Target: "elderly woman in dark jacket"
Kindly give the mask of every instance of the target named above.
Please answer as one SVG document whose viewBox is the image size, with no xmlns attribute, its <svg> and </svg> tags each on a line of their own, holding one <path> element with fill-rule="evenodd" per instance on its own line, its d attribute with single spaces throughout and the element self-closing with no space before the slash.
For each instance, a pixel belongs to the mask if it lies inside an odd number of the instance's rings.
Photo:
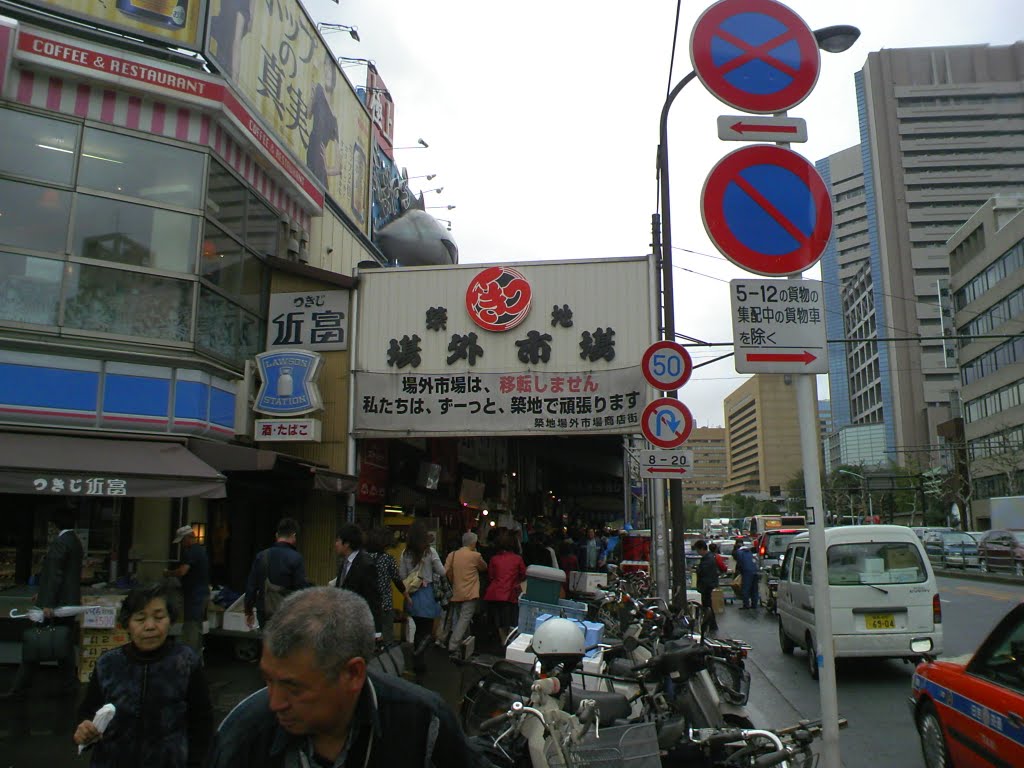
<svg viewBox="0 0 1024 768">
<path fill-rule="evenodd" d="M 124 599 L 119 614 L 119 624 L 128 631 L 130 643 L 107 652 L 98 661 L 79 711 L 80 722 L 74 734 L 75 744 L 92 748 L 91 767 L 116 768 L 142 766 L 149 768 L 184 768 L 203 765 L 212 733 L 212 707 L 200 659 L 192 649 L 167 638 L 174 612 L 163 584 L 134 588 Z M 98 709 L 109 702 L 117 711 L 102 736 L 92 720 Z"/>
</svg>

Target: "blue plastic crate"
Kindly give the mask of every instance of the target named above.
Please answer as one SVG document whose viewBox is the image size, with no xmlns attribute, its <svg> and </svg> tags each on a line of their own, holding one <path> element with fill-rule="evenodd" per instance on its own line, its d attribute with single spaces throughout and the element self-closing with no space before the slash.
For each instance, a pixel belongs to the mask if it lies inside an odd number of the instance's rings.
<svg viewBox="0 0 1024 768">
<path fill-rule="evenodd" d="M 532 601 L 520 596 L 519 603 L 518 629 L 520 633 L 529 634 L 533 633 L 537 617 L 545 613 L 550 614 L 554 617 L 561 617 L 580 620 L 586 619 L 587 613 L 587 604 L 569 600 L 559 600 L 557 604 Z"/>
</svg>

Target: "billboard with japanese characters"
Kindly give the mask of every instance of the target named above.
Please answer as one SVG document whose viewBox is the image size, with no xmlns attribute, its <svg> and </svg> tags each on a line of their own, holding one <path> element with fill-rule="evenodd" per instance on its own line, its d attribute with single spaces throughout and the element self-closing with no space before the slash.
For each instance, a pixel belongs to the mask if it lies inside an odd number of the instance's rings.
<svg viewBox="0 0 1024 768">
<path fill-rule="evenodd" d="M 139 37 L 170 44 L 176 47 L 200 51 L 202 40 L 202 24 L 205 16 L 206 0 L 21 0 L 24 4 L 38 7 L 49 12 L 59 13 L 93 25 L 125 31 Z"/>
<path fill-rule="evenodd" d="M 514 265 L 452 265 L 369 271 L 360 276 L 360 298 L 354 339 L 354 433 L 361 437 L 411 436 L 639 433 L 640 415 L 651 393 L 641 369 L 642 355 L 654 337 L 654 265 L 650 258 L 521 263 Z"/>
<path fill-rule="evenodd" d="M 236 87 L 244 101 L 256 111 L 269 131 L 285 145 L 299 164 L 365 234 L 368 226 L 371 130 L 371 117 L 301 4 L 295 0 L 210 0 L 206 53 L 220 71 Z"/>
</svg>

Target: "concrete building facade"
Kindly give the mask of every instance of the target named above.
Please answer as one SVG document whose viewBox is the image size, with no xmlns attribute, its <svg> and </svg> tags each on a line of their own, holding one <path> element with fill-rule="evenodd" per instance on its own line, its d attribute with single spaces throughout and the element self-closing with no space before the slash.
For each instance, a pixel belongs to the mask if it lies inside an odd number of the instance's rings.
<svg viewBox="0 0 1024 768">
<path fill-rule="evenodd" d="M 829 338 L 846 340 L 843 353 L 830 349 L 830 382 L 836 426 L 884 424 L 886 458 L 901 464 L 928 464 L 938 458 L 937 425 L 950 418 L 950 393 L 958 387 L 956 368 L 944 349 L 940 297 L 948 289 L 949 263 L 945 242 L 991 194 L 1012 191 L 1024 183 L 1024 44 L 885 50 L 870 54 L 856 81 L 862 143 L 817 163 L 834 194 L 837 232 L 822 261 L 829 315 Z"/>
<path fill-rule="evenodd" d="M 721 427 L 699 427 L 693 429 L 685 447 L 693 453 L 693 466 L 682 479 L 683 503 L 700 503 L 703 496 L 722 493 L 728 482 L 728 475 L 726 445 L 726 429 Z"/>
<path fill-rule="evenodd" d="M 780 496 L 789 481 L 802 467 L 796 391 L 791 375 L 758 374 L 748 380 L 724 399 L 724 409 L 728 471 L 727 493 L 766 494 L 773 497 Z"/>
<path fill-rule="evenodd" d="M 1019 195 L 993 197 L 949 240 L 948 249 L 951 266 L 950 286 L 955 310 L 954 321 L 959 336 L 976 337 L 962 340 L 959 355 L 966 449 L 972 479 L 975 519 L 987 518 L 985 498 L 1018 494 L 1024 487 L 1024 356 L 1024 189 Z"/>
</svg>

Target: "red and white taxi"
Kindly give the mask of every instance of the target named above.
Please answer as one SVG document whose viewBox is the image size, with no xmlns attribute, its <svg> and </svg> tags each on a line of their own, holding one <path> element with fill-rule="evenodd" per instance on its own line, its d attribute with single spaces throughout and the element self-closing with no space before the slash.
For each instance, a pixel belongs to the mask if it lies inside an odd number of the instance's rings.
<svg viewBox="0 0 1024 768">
<path fill-rule="evenodd" d="M 1005 616 L 972 656 L 946 660 L 929 659 L 918 665 L 913 678 L 911 703 L 926 765 L 930 768 L 1010 768 L 1024 765 L 1024 603 L 1020 603 Z"/>
</svg>

